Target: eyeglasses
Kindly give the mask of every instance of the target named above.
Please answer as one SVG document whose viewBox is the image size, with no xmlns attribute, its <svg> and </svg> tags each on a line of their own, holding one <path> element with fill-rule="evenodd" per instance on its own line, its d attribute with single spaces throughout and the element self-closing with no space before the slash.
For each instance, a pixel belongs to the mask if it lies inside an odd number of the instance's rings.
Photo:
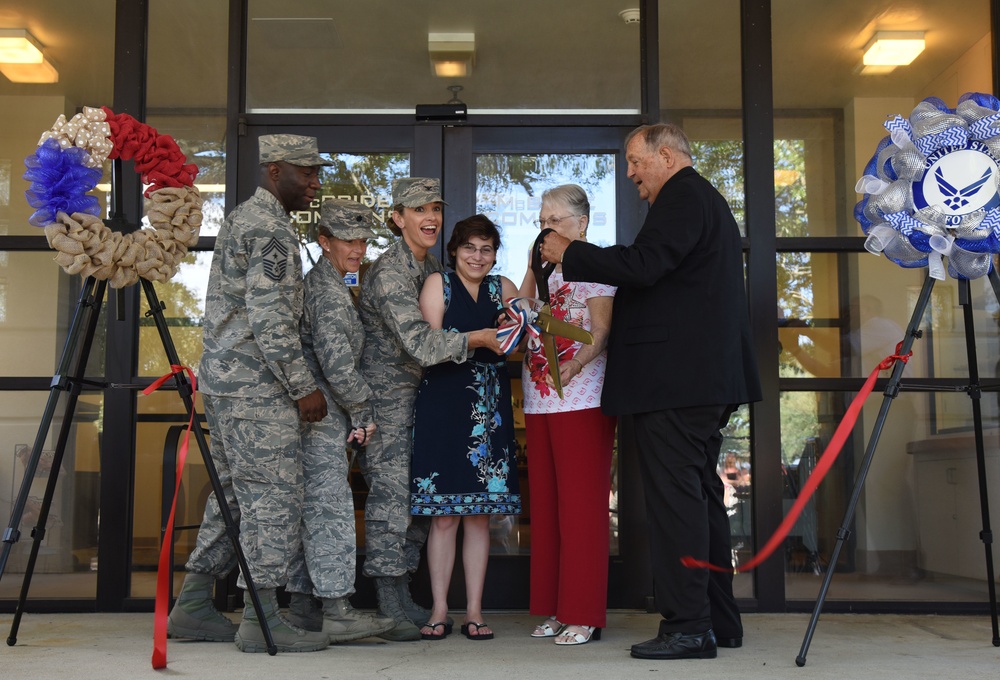
<svg viewBox="0 0 1000 680">
<path fill-rule="evenodd" d="M 551 217 L 543 219 L 540 218 L 533 221 L 533 223 L 538 229 L 543 229 L 547 226 L 554 228 L 564 220 L 573 217 L 579 217 L 582 215 L 576 214 L 571 214 L 560 217 Z"/>
<path fill-rule="evenodd" d="M 489 258 L 495 256 L 495 250 L 492 246 L 488 246 L 477 247 L 470 243 L 466 243 L 459 246 L 463 253 L 469 256 L 473 256 L 478 252 L 484 257 Z"/>
</svg>

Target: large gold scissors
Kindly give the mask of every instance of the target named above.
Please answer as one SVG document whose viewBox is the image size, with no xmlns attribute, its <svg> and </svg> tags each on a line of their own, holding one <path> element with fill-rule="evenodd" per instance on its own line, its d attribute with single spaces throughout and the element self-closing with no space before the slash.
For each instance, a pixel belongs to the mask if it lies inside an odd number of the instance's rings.
<svg viewBox="0 0 1000 680">
<path fill-rule="evenodd" d="M 539 299 L 542 303 L 535 322 L 540 331 L 540 339 L 547 362 L 549 372 L 558 395 L 563 398 L 559 360 L 554 336 L 564 337 L 586 344 L 593 344 L 593 337 L 591 333 L 575 325 L 554 317 L 551 312 L 548 279 L 555 268 L 556 264 L 543 262 L 541 255 L 541 246 L 547 234 L 553 231 L 550 227 L 542 230 L 533 245 L 531 267 L 535 280 Z"/>
</svg>

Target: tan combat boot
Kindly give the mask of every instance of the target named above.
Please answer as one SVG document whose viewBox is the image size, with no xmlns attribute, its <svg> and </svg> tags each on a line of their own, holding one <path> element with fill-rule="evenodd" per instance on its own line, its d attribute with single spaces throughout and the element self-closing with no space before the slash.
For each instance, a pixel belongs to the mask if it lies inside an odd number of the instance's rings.
<svg viewBox="0 0 1000 680">
<path fill-rule="evenodd" d="M 258 589 L 257 593 L 261 603 L 262 612 L 278 652 L 301 652 L 322 650 L 329 646 L 329 636 L 321 632 L 312 632 L 293 626 L 280 613 L 275 589 Z M 258 615 L 247 592 L 243 619 L 235 636 L 235 643 L 241 651 L 254 653 L 267 652 L 266 643 L 260 625 Z"/>
<path fill-rule="evenodd" d="M 375 577 L 376 592 L 379 605 L 377 617 L 390 618 L 395 621 L 395 626 L 388 631 L 379 635 L 381 638 L 392 641 L 409 641 L 421 639 L 420 630 L 407 616 L 402 606 L 394 577 Z"/>
<path fill-rule="evenodd" d="M 354 609 L 347 597 L 331 599 L 324 598 L 322 608 L 322 631 L 328 634 L 331 643 L 341 643 L 361 639 L 386 633 L 396 627 L 396 622 L 393 618 L 381 617 Z"/>
<path fill-rule="evenodd" d="M 185 577 L 181 590 L 169 614 L 167 632 L 169 638 L 227 642 L 233 641 L 238 626 L 219 612 L 213 604 L 212 596 L 215 577 L 207 574 L 188 573 Z"/>
</svg>

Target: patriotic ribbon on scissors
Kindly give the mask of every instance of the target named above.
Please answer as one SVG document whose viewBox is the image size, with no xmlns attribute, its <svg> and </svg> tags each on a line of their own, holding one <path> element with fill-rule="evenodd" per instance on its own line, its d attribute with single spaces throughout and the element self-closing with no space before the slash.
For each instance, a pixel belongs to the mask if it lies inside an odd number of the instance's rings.
<svg viewBox="0 0 1000 680">
<path fill-rule="evenodd" d="M 830 443 L 821 455 L 815 468 L 805 483 L 795 502 L 782 522 L 758 554 L 754 556 L 746 563 L 737 567 L 723 567 L 689 556 L 682 557 L 680 562 L 689 568 L 704 568 L 712 571 L 726 573 L 738 573 L 752 570 L 766 560 L 783 542 L 792 529 L 805 506 L 835 462 L 843 446 L 855 425 L 865 400 L 872 391 L 880 371 L 890 369 L 897 360 L 906 363 L 912 355 L 912 351 L 903 356 L 899 354 L 902 345 L 901 341 L 896 347 L 895 353 L 882 360 L 871 373 L 849 406 L 844 417 L 836 429 Z"/>
<path fill-rule="evenodd" d="M 171 508 L 165 529 L 159 557 L 154 616 L 154 645 L 152 657 L 152 668 L 157 669 L 165 668 L 167 664 L 166 650 L 167 630 L 167 621 L 169 605 L 169 588 L 171 571 L 170 556 L 173 534 L 177 498 L 188 451 L 190 435 L 194 425 L 194 411 L 193 402 L 186 433 L 178 451 L 176 481 Z M 192 392 L 196 391 L 196 376 L 188 366 L 172 364 L 170 373 L 160 377 L 141 393 L 148 395 L 160 388 L 166 381 L 181 373 L 187 373 L 190 379 Z"/>
<path fill-rule="evenodd" d="M 507 320 L 501 324 L 497 332 L 497 338 L 504 353 L 509 354 L 515 349 L 526 333 L 529 345 L 533 350 L 540 346 L 540 329 L 535 323 L 537 316 L 537 312 L 534 308 L 535 299 L 527 298 L 510 298 L 507 302 L 508 306 L 504 310 Z"/>
</svg>

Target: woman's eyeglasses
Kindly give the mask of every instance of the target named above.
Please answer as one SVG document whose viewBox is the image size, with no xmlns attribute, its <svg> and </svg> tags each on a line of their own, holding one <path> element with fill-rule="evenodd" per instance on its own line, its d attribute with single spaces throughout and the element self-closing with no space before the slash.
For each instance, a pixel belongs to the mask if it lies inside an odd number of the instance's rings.
<svg viewBox="0 0 1000 680">
<path fill-rule="evenodd" d="M 484 257 L 489 258 L 495 255 L 495 250 L 492 246 L 486 245 L 488 246 L 477 247 L 470 243 L 466 243 L 459 246 L 460 250 L 465 254 L 469 256 L 473 256 L 478 252 Z"/>
<path fill-rule="evenodd" d="M 577 214 L 571 214 L 560 217 L 550 217 L 543 219 L 540 218 L 533 221 L 533 223 L 537 228 L 542 229 L 546 228 L 546 226 L 553 228 L 557 227 L 557 225 L 566 219 L 574 217 L 581 217 Z"/>
</svg>

